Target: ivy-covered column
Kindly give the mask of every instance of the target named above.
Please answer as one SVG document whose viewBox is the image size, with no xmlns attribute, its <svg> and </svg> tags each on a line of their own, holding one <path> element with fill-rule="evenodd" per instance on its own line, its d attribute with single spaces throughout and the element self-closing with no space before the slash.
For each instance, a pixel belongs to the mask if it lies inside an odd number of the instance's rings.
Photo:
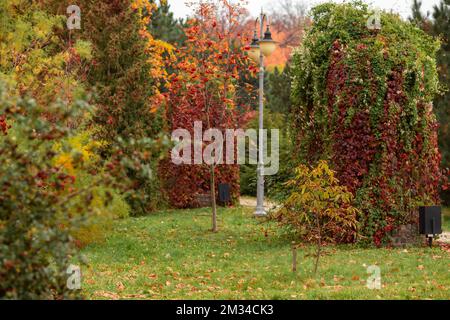
<svg viewBox="0 0 450 320">
<path fill-rule="evenodd" d="M 433 99 L 439 91 L 439 85 L 435 57 L 440 45 L 438 41 L 396 15 L 383 12 L 379 14 L 379 29 L 369 23 L 376 13 L 360 2 L 351 4 L 335 4 L 329 3 L 317 6 L 312 11 L 314 23 L 308 32 L 302 45 L 294 54 L 293 79 L 293 101 L 292 122 L 298 143 L 297 153 L 300 161 L 312 164 L 321 159 L 330 161 L 341 183 L 355 194 L 355 205 L 364 213 L 360 218 L 362 234 L 366 240 L 380 244 L 386 239 L 386 233 L 401 225 L 417 223 L 417 206 L 422 205 L 438 204 L 439 200 L 439 186 L 441 175 L 439 166 L 441 157 L 437 145 L 437 123 L 432 104 Z"/>
</svg>

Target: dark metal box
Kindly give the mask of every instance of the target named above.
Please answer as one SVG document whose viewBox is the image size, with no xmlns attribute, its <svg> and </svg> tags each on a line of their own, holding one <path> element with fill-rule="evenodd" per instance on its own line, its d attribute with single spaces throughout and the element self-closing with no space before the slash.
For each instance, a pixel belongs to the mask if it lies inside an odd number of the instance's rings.
<svg viewBox="0 0 450 320">
<path fill-rule="evenodd" d="M 219 184 L 218 188 L 219 202 L 222 204 L 229 204 L 231 201 L 231 188 L 230 184 L 229 184 L 223 183 L 225 184 Z"/>
<path fill-rule="evenodd" d="M 420 234 L 429 235 L 436 235 L 442 233 L 442 228 L 441 207 L 439 206 L 425 206 L 423 207 L 419 207 L 419 230 Z"/>
</svg>

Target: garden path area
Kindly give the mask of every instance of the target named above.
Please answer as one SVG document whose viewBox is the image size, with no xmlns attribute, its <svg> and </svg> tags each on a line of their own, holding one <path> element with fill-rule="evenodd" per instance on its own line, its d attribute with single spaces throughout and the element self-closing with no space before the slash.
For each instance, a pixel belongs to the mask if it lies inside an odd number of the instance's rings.
<svg viewBox="0 0 450 320">
<path fill-rule="evenodd" d="M 243 196 L 241 197 L 240 198 L 240 205 L 244 207 L 251 207 L 255 208 L 256 207 L 257 201 L 255 197 Z M 264 204 L 267 209 L 272 209 L 276 207 L 278 205 L 274 202 L 269 200 L 266 200 L 265 199 Z"/>
<path fill-rule="evenodd" d="M 442 242 L 450 244 L 450 232 L 446 231 L 445 230 L 441 236 L 440 235 L 439 241 Z"/>
</svg>

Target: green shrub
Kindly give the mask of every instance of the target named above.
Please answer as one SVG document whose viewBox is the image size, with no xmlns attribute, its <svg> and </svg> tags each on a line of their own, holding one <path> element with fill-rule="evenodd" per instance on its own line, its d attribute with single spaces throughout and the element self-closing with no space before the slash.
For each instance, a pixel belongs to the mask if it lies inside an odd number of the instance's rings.
<svg viewBox="0 0 450 320">
<path fill-rule="evenodd" d="M 127 202 L 119 192 L 111 188 L 104 186 L 92 187 L 91 211 L 81 213 L 83 219 L 79 226 L 73 229 L 71 233 L 78 247 L 82 247 L 89 244 L 103 242 L 107 234 L 111 229 L 113 221 L 117 219 L 123 219 L 129 217 L 130 213 L 130 208 Z M 74 186 L 79 190 L 88 187 L 93 184 L 94 178 L 89 174 L 85 173 L 83 178 L 81 174 L 77 174 L 77 181 Z M 83 204 L 85 200 L 83 195 L 74 197 L 71 201 L 70 206 L 76 208 Z M 71 219 L 80 217 L 80 213 L 75 210 L 70 210 Z"/>
<path fill-rule="evenodd" d="M 352 206 L 354 198 L 351 192 L 349 192 L 345 186 L 341 186 L 335 176 L 335 172 L 330 169 L 326 161 L 319 161 L 317 167 L 311 168 L 304 165 L 299 165 L 295 170 L 295 177 L 284 185 L 288 191 L 289 195 L 282 205 L 272 216 L 283 226 L 286 227 L 299 237 L 299 240 L 310 242 L 333 243 L 352 242 L 356 239 L 357 233 L 357 218 L 358 210 Z"/>
<path fill-rule="evenodd" d="M 83 157 L 82 152 L 72 144 L 80 135 L 77 130 L 65 125 L 72 119 L 85 117 L 91 110 L 84 100 L 78 100 L 70 107 L 60 102 L 46 106 L 45 111 L 60 119 L 56 123 L 43 115 L 43 108 L 32 99 L 16 97 L 10 94 L 13 90 L 8 90 L 4 82 L 0 81 L 0 114 L 5 115 L 7 132 L 0 134 L 0 243 L 0 297 L 18 299 L 53 299 L 77 297 L 77 293 L 66 288 L 67 268 L 77 254 L 76 246 L 102 240 L 107 229 L 113 219 L 129 216 L 129 209 L 123 197 L 134 191 L 126 177 L 126 171 L 132 169 L 143 176 L 148 175 L 148 168 L 141 164 L 143 158 L 149 158 L 149 151 L 144 155 L 137 153 L 131 158 L 118 154 L 107 162 L 94 163 Z M 143 140 L 140 144 L 143 150 L 149 150 L 148 143 Z M 120 150 L 128 144 L 122 141 Z"/>
<path fill-rule="evenodd" d="M 344 186 L 339 185 L 339 181 L 335 177 L 335 172 L 330 169 L 326 161 L 319 161 L 317 167 L 313 168 L 309 168 L 304 165 L 298 166 L 295 171 L 295 178 L 287 182 L 286 186 L 290 193 L 288 197 L 279 209 L 275 212 L 274 217 L 281 225 L 293 231 L 302 241 L 313 242 L 317 242 L 315 265 L 314 271 L 317 272 L 319 260 L 321 253 L 321 247 L 326 243 L 331 243 L 352 242 L 356 240 L 357 232 L 357 216 L 359 212 L 352 204 L 354 198 L 351 192 Z"/>
<path fill-rule="evenodd" d="M 84 246 L 91 243 L 102 241 L 109 230 L 114 219 L 128 217 L 130 213 L 130 209 L 122 194 L 114 189 L 101 184 L 97 186 L 96 182 L 98 174 L 105 175 L 101 172 L 102 160 L 98 153 L 98 149 L 104 147 L 104 142 L 95 140 L 93 130 L 85 130 L 81 126 L 79 130 L 75 135 L 55 144 L 54 147 L 56 154 L 53 160 L 54 165 L 63 169 L 63 171 L 74 178 L 75 182 L 72 187 L 75 190 L 83 190 L 87 188 L 92 188 L 91 212 L 81 212 L 84 216 L 83 223 L 72 232 L 78 246 Z M 77 207 L 84 202 L 83 196 L 79 195 L 71 199 L 71 206 Z M 81 216 L 75 209 L 70 212 L 71 218 Z M 92 172 L 96 172 L 95 176 Z"/>
<path fill-rule="evenodd" d="M 66 288 L 67 275 L 66 271 L 71 258 L 75 253 L 70 231 L 82 221 L 69 217 L 69 211 L 85 212 L 90 203 L 89 198 L 90 189 L 84 190 L 85 201 L 75 206 L 70 202 L 70 195 L 67 191 L 73 183 L 72 177 L 62 172 L 52 165 L 51 160 L 54 155 L 53 144 L 70 135 L 72 131 L 65 126 L 50 122 L 41 116 L 42 108 L 32 99 L 13 98 L 9 96 L 5 85 L 0 80 L 0 114 L 5 115 L 9 124 L 13 124 L 14 129 L 0 135 L 0 218 L 0 298 L 41 299 L 64 298 L 76 297 L 76 292 Z M 63 123 L 83 112 L 84 106 L 81 102 L 74 105 L 69 112 L 64 111 L 65 107 L 59 103 L 45 107 L 47 111 L 59 116 Z"/>
<path fill-rule="evenodd" d="M 64 31 L 66 18 L 43 12 L 47 8 L 42 1 L 0 1 L 0 104 L 0 298 L 27 299 L 77 298 L 78 293 L 67 288 L 67 268 L 76 256 L 77 252 L 73 235 L 79 235 L 86 243 L 103 237 L 105 227 L 114 218 L 128 215 L 129 210 L 123 199 L 136 194 L 136 185 L 128 178 L 130 171 L 142 181 L 152 180 L 150 165 L 161 146 L 166 144 L 164 139 L 137 138 L 114 136 L 115 142 L 107 147 L 112 157 L 102 158 L 93 150 L 99 147 L 95 141 L 91 142 L 91 133 L 82 126 L 91 119 L 95 111 L 86 101 L 91 101 L 80 82 L 85 79 L 90 57 L 90 44 L 84 41 L 74 41 L 74 46 L 68 49 Z"/>
<path fill-rule="evenodd" d="M 256 196 L 256 182 L 257 178 L 256 173 L 256 165 L 246 164 L 242 164 L 244 165 L 240 165 L 240 191 L 241 195 L 252 196 Z"/>
</svg>

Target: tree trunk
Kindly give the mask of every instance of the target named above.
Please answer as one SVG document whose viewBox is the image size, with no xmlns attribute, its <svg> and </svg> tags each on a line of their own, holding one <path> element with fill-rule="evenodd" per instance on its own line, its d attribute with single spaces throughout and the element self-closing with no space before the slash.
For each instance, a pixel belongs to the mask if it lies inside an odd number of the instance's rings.
<svg viewBox="0 0 450 320">
<path fill-rule="evenodd" d="M 215 184 L 215 163 L 213 162 L 210 166 L 210 192 L 212 211 L 212 227 L 211 231 L 213 232 L 217 232 L 217 209 L 216 205 Z M 209 113 L 209 108 L 210 107 L 206 106 L 206 110 L 207 124 L 209 130 L 211 127 L 211 123 Z"/>
<path fill-rule="evenodd" d="M 217 232 L 217 210 L 216 205 L 215 186 L 215 165 L 211 163 L 210 168 L 210 186 L 211 196 L 212 216 L 212 232 Z"/>
<path fill-rule="evenodd" d="M 292 269 L 293 272 L 295 272 L 297 271 L 297 249 L 294 245 L 292 251 L 293 254 Z"/>
</svg>

